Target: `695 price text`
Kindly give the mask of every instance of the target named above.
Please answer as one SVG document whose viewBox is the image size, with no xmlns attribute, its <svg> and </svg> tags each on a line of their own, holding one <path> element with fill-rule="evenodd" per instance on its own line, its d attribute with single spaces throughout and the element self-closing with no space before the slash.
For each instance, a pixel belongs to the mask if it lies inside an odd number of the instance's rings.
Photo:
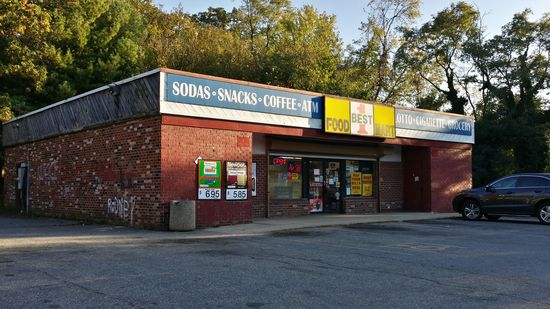
<svg viewBox="0 0 550 309">
<path fill-rule="evenodd" d="M 217 200 L 221 199 L 221 189 L 215 188 L 199 188 L 198 191 L 198 199 L 202 199 Z"/>
</svg>

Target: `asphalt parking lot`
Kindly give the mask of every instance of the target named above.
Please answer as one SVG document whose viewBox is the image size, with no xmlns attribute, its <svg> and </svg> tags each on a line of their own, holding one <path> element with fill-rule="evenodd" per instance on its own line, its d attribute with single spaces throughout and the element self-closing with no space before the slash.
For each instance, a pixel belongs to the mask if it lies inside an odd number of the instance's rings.
<svg viewBox="0 0 550 309">
<path fill-rule="evenodd" d="M 550 308 L 550 272 L 548 265 L 550 254 L 550 227 L 539 224 L 537 220 L 514 220 L 468 222 L 458 219 L 446 219 L 388 223 L 362 224 L 338 227 L 314 228 L 277 232 L 259 236 L 250 236 L 197 239 L 167 239 L 143 236 L 109 244 L 92 242 L 25 246 L 24 225 L 19 234 L 20 246 L 0 245 L 0 297 L 3 308 L 303 308 L 537 308 Z M 61 221 L 57 224 L 33 225 L 33 232 L 42 231 L 46 235 L 56 229 L 83 234 L 82 226 Z M 119 232 L 121 228 L 87 225 L 85 234 L 92 239 Z M 0 242 L 8 236 L 1 229 L 12 231 L 21 226 L 20 222 L 11 226 L 0 226 Z M 124 229 L 124 233 L 143 235 L 139 231 Z"/>
</svg>

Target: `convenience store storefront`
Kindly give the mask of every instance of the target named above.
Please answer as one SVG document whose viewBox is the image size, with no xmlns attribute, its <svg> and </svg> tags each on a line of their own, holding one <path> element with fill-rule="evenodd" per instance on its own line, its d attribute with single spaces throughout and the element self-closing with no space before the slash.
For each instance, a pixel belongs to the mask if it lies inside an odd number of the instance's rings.
<svg viewBox="0 0 550 309">
<path fill-rule="evenodd" d="M 6 151 L 5 203 L 46 215 L 83 218 L 133 226 L 161 229 L 167 229 L 170 200 L 196 200 L 197 226 L 211 226 L 249 222 L 255 218 L 330 213 L 374 213 L 386 211 L 423 211 L 450 212 L 452 195 L 471 186 L 471 151 L 474 140 L 474 127 L 472 118 L 437 112 L 390 106 L 369 102 L 172 70 L 163 68 L 103 87 L 17 118 L 3 125 Z"/>
</svg>

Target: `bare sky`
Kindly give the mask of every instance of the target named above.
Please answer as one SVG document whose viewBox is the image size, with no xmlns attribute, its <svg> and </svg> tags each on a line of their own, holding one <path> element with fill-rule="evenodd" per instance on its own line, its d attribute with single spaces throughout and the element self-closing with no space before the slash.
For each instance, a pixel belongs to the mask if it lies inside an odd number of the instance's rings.
<svg viewBox="0 0 550 309">
<path fill-rule="evenodd" d="M 529 8 L 533 11 L 532 19 L 538 19 L 545 13 L 550 13 L 550 0 L 465 0 L 465 2 L 471 3 L 478 7 L 483 16 L 483 22 L 490 36 L 500 33 L 500 28 L 505 24 L 511 21 L 513 14 L 517 13 Z M 293 6 L 300 7 L 305 4 L 311 5 L 322 11 L 336 15 L 338 31 L 344 43 L 349 44 L 360 37 L 361 33 L 358 29 L 361 23 L 365 18 L 364 8 L 369 0 L 291 0 Z M 223 7 L 230 11 L 235 6 L 239 6 L 242 2 L 238 0 L 154 0 L 154 4 L 161 4 L 166 12 L 181 4 L 185 11 L 191 13 L 196 13 L 202 11 L 206 11 L 208 7 Z M 428 21 L 433 15 L 457 1 L 441 0 L 423 0 L 421 6 L 421 15 L 418 24 Z"/>
</svg>

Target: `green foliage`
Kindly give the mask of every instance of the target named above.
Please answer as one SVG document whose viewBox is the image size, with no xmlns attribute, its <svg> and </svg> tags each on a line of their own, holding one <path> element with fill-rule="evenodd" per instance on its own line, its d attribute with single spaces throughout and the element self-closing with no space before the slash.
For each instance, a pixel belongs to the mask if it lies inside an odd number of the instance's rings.
<svg viewBox="0 0 550 309">
<path fill-rule="evenodd" d="M 465 114 L 465 107 L 468 102 L 468 98 L 464 91 L 460 94 L 461 86 L 465 91 L 465 83 L 468 79 L 468 74 L 460 72 L 460 66 L 464 64 L 464 45 L 478 38 L 480 34 L 478 27 L 479 14 L 474 7 L 464 2 L 458 2 L 443 10 L 436 15 L 428 22 L 418 29 L 405 31 L 406 44 L 403 45 L 403 52 L 399 54 L 402 61 L 415 68 L 419 75 L 435 89 L 446 97 L 451 105 L 450 113 Z"/>
<path fill-rule="evenodd" d="M 227 12 L 224 8 L 219 7 L 215 8 L 210 6 L 206 12 L 200 12 L 197 14 L 192 15 L 193 21 L 200 24 L 204 26 L 211 26 L 216 27 L 227 30 L 232 22 L 233 16 L 231 12 Z"/>
<path fill-rule="evenodd" d="M 407 93 L 413 91 L 414 76 L 407 66 L 403 66 L 396 56 L 399 48 L 403 43 L 403 38 L 399 29 L 405 28 L 413 22 L 419 15 L 420 0 L 370 0 L 367 9 L 367 21 L 362 23 L 361 28 L 363 35 L 356 43 L 360 44 L 359 48 L 348 47 L 348 52 L 350 56 L 346 59 L 342 69 L 346 71 L 347 78 L 343 83 L 350 83 L 343 92 L 347 92 L 350 96 L 376 101 L 392 103 L 398 102 L 407 97 Z"/>
<path fill-rule="evenodd" d="M 38 5 L 30 1 L 8 0 L 0 0 L 0 93 L 2 108 L 12 108 L 17 112 L 27 110 L 24 106 L 20 106 L 19 102 L 21 97 L 27 97 L 43 90 L 47 77 L 47 69 L 44 65 L 44 61 L 49 57 L 51 46 L 44 37 L 51 30 L 51 16 Z"/>
<path fill-rule="evenodd" d="M 149 36 L 147 40 L 149 63 L 181 70 L 314 91 L 325 91 L 333 86 L 335 73 L 341 58 L 341 43 L 335 31 L 335 17 L 320 13 L 310 6 L 297 9 L 291 7 L 289 1 L 243 1 L 243 5 L 229 13 L 219 8 L 189 16 L 180 8 L 168 13 L 158 12 L 150 15 Z"/>
<path fill-rule="evenodd" d="M 147 62 L 153 66 L 159 66 L 205 74 L 249 80 L 249 69 L 252 57 L 247 49 L 244 41 L 235 33 L 221 28 L 194 22 L 193 18 L 185 13 L 180 8 L 170 13 L 154 12 L 149 16 L 149 35 L 146 40 L 147 56 Z"/>
<path fill-rule="evenodd" d="M 500 143 L 492 136 L 479 136 L 478 144 L 490 146 L 496 149 L 501 149 L 505 144 L 514 161 L 508 162 L 508 169 L 517 172 L 542 172 L 548 167 L 548 158 L 549 148 L 547 137 L 549 130 L 547 115 L 548 111 L 544 109 L 542 92 L 548 87 L 550 63 L 550 40 L 550 19 L 548 14 L 538 21 L 529 21 L 530 10 L 515 15 L 512 21 L 502 28 L 502 33 L 484 42 L 477 42 L 469 47 L 469 55 L 477 67 L 480 77 L 480 86 L 486 93 L 482 111 L 482 120 L 491 123 L 496 127 L 495 134 L 499 134 L 503 137 Z M 495 153 L 486 153 L 477 155 L 477 160 L 494 160 Z M 490 173 L 499 173 L 494 168 Z"/>
<path fill-rule="evenodd" d="M 268 69 L 265 73 L 272 84 L 313 91 L 325 91 L 330 86 L 340 58 L 340 47 L 341 43 L 334 30 L 335 26 L 335 17 L 323 13 L 319 14 L 312 6 L 305 6 L 300 9 L 291 11 L 283 15 L 277 26 L 277 35 L 272 44 L 266 60 Z"/>
<path fill-rule="evenodd" d="M 142 71 L 145 52 L 143 45 L 147 32 L 147 25 L 135 6 L 123 0 L 87 0 L 59 1 L 51 0 L 37 1 L 1 0 L 0 9 L 0 22 L 3 28 L 0 37 L 0 63 L 0 94 L 4 99 L 2 103 L 13 109 L 17 115 L 113 81 L 127 77 Z"/>
<path fill-rule="evenodd" d="M 515 172 L 513 151 L 510 143 L 506 139 L 506 129 L 493 119 L 488 117 L 478 120 L 475 124 L 476 140 L 476 144 L 473 149 L 473 182 L 474 186 L 482 186 L 499 177 L 511 174 Z"/>
</svg>

